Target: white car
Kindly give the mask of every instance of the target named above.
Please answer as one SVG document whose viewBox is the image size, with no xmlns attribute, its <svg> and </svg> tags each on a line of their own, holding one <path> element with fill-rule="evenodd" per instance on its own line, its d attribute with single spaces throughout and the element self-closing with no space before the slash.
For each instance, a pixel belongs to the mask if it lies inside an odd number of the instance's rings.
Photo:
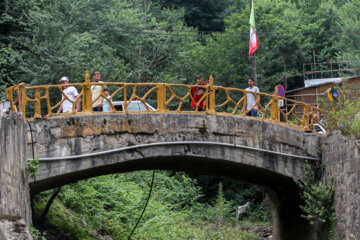
<svg viewBox="0 0 360 240">
<path fill-rule="evenodd" d="M 313 123 L 313 125 L 317 133 L 325 135 L 326 133 L 326 129 L 319 124 L 317 123 Z"/>
<path fill-rule="evenodd" d="M 145 106 L 143 102 L 139 101 L 130 101 L 132 102 L 128 103 L 127 108 L 128 111 L 151 111 L 156 111 L 156 109 L 147 103 L 146 103 L 146 106 Z M 113 104 L 116 111 L 124 111 L 124 101 L 115 101 L 111 103 Z M 146 107 L 147 105 L 148 109 L 148 110 L 147 109 Z"/>
</svg>

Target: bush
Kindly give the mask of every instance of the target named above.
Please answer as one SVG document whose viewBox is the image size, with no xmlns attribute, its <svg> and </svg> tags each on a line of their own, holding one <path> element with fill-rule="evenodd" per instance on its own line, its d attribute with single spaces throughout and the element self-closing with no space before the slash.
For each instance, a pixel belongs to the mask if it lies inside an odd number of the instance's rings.
<svg viewBox="0 0 360 240">
<path fill-rule="evenodd" d="M 334 129 L 341 130 L 344 135 L 353 136 L 360 138 L 360 97 L 356 100 L 352 101 L 347 100 L 343 102 L 333 103 L 334 104 L 325 103 L 325 101 L 322 101 L 322 106 L 326 116 L 327 122 L 327 127 L 330 129 Z"/>
</svg>

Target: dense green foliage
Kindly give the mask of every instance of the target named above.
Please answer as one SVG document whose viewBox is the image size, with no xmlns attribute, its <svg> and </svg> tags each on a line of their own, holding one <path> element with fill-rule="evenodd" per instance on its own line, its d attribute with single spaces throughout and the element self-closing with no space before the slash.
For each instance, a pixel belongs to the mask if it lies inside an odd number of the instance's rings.
<svg viewBox="0 0 360 240">
<path fill-rule="evenodd" d="M 39 162 L 38 157 L 35 157 L 35 158 L 28 161 L 26 165 L 26 169 L 30 175 L 31 178 L 34 179 L 38 170 L 38 166 Z"/>
<path fill-rule="evenodd" d="M 326 229 L 333 225 L 336 219 L 335 209 L 333 205 L 335 191 L 333 182 L 326 184 L 322 183 L 320 180 L 323 170 L 323 166 L 316 166 L 312 167 L 310 164 L 306 164 L 305 177 L 304 181 L 300 181 L 294 180 L 302 191 L 301 197 L 304 201 L 304 204 L 300 206 L 303 212 L 302 217 L 308 220 L 311 225 L 315 225 L 317 229 L 319 234 L 325 235 L 318 239 L 328 239 L 328 236 L 324 237 L 327 233 Z M 335 232 L 331 234 L 335 236 Z"/>
<path fill-rule="evenodd" d="M 316 223 L 329 223 L 335 221 L 335 211 L 333 206 L 334 192 L 334 188 L 333 184 L 326 185 L 319 181 L 315 176 L 315 175 L 309 163 L 306 166 L 305 178 L 304 182 L 296 181 L 298 185 L 303 191 L 302 197 L 305 201 L 305 204 L 301 206 L 301 208 L 305 214 L 301 215 L 308 220 L 312 225 Z"/>
<path fill-rule="evenodd" d="M 54 235 L 59 239 L 100 239 L 100 236 L 109 236 L 113 239 L 127 239 L 141 212 L 148 194 L 151 177 L 151 172 L 136 172 L 132 173 L 109 175 L 83 181 L 64 187 L 57 199 L 52 206 L 46 218 L 45 224 L 49 236 Z M 222 184 L 218 184 L 218 193 L 216 199 L 207 203 L 202 203 L 198 201 L 204 194 L 195 180 L 183 173 L 159 172 L 155 173 L 154 188 L 147 208 L 144 215 L 134 233 L 132 239 L 237 239 L 257 239 L 256 234 L 244 232 L 241 228 L 241 223 L 235 221 L 235 207 L 239 202 L 228 200 L 224 197 Z M 36 223 L 52 191 L 36 195 L 36 200 L 34 218 Z M 249 214 L 240 217 L 255 221 L 260 221 Z M 251 201 L 251 199 L 243 199 L 243 201 Z"/>
<path fill-rule="evenodd" d="M 54 84 L 63 75 L 69 75 L 71 83 L 83 81 L 85 70 L 100 70 L 105 81 L 157 82 L 192 83 L 196 74 L 201 73 L 205 75 L 214 74 L 217 85 L 245 88 L 247 76 L 251 75 L 251 61 L 248 57 L 249 8 L 248 0 L 176 1 L 158 0 L 150 1 L 128 0 L 59 1 L 21 0 L 17 1 L 5 0 L 0 3 L 0 89 L 22 82 L 30 84 Z M 359 14 L 355 11 L 360 4 L 360 0 L 346 0 L 342 5 L 333 0 L 310 1 L 254 0 L 260 47 L 256 53 L 259 86 L 262 91 L 271 91 L 276 84 L 283 81 L 283 58 L 286 59 L 287 74 L 295 74 L 302 71 L 302 63 L 313 62 L 312 50 L 315 50 L 317 62 L 335 61 L 340 58 L 342 50 L 344 60 L 355 60 L 358 66 L 360 61 L 358 31 Z M 295 78 L 289 81 L 289 88 L 302 86 L 302 80 Z M 218 33 L 204 34 L 197 34 L 197 30 L 223 31 Z M 1 91 L 1 99 L 5 92 Z"/>
<path fill-rule="evenodd" d="M 345 135 L 360 138 L 360 97 L 356 100 L 352 101 L 347 100 L 339 102 L 330 103 L 322 102 L 322 106 L 326 115 L 327 119 L 327 126 L 329 130 L 335 130 L 333 129 L 339 130 Z"/>
</svg>

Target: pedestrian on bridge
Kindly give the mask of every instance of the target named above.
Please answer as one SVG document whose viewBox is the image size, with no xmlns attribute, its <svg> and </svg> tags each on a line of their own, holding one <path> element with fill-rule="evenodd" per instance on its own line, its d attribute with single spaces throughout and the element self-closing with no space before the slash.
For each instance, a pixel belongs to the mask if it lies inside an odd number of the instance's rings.
<svg viewBox="0 0 360 240">
<path fill-rule="evenodd" d="M 92 99 L 92 107 L 93 111 L 102 111 L 102 107 L 103 99 L 100 95 L 102 90 L 102 86 L 100 85 L 94 85 L 91 87 Z M 101 75 L 99 71 L 95 71 L 93 74 L 93 77 L 94 83 L 104 83 L 101 81 Z"/>
<path fill-rule="evenodd" d="M 66 97 L 70 99 L 70 101 L 68 100 L 63 101 L 63 102 L 60 106 L 57 112 L 58 113 L 62 112 L 63 113 L 71 112 L 73 107 L 73 102 L 79 94 L 75 87 L 71 86 L 67 86 L 67 85 L 69 82 L 69 81 L 68 77 L 64 76 L 58 81 L 64 86 L 64 88 L 63 92 L 66 96 Z M 75 109 L 78 113 L 80 110 L 80 106 L 81 98 L 78 98 L 77 102 L 76 103 Z M 62 95 L 62 99 L 64 99 L 64 95 Z"/>
<path fill-rule="evenodd" d="M 196 103 L 198 103 L 205 93 L 205 90 L 207 89 L 200 87 L 193 87 L 191 90 L 191 95 L 192 93 L 193 100 L 191 103 L 192 110 L 196 110 Z M 198 85 L 207 85 L 207 83 L 203 82 L 203 77 L 202 75 L 198 75 L 196 78 L 197 83 L 195 84 Z M 198 110 L 199 111 L 205 111 L 205 99 L 204 99 L 199 103 Z"/>
<path fill-rule="evenodd" d="M 108 87 L 104 87 L 103 93 L 105 97 L 104 99 L 103 97 L 102 104 L 102 108 L 103 112 L 110 112 L 110 109 L 111 107 L 109 102 L 111 101 L 112 103 L 112 99 L 110 99 L 109 90 L 109 88 Z"/>
<path fill-rule="evenodd" d="M 255 99 L 257 99 L 257 102 L 260 102 L 260 96 L 255 94 L 260 92 L 258 87 L 255 86 L 255 82 L 254 78 L 250 77 L 248 79 L 248 83 L 249 87 L 245 89 L 245 91 L 252 92 L 254 93 L 247 93 L 246 96 L 246 102 L 247 100 L 246 109 L 246 115 L 248 116 L 257 117 L 258 111 L 258 107 Z M 255 106 L 251 111 L 247 112 L 247 111 L 251 109 L 255 104 Z"/>
</svg>

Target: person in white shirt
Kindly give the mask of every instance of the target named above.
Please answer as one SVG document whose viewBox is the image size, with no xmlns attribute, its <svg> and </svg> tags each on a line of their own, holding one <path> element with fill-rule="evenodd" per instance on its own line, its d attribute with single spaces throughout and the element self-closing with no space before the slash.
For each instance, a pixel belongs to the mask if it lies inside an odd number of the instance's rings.
<svg viewBox="0 0 360 240">
<path fill-rule="evenodd" d="M 258 106 L 256 105 L 255 94 L 249 93 L 247 93 L 246 96 L 247 101 L 246 110 L 247 111 L 253 107 L 255 104 L 255 106 L 252 110 L 245 114 L 248 116 L 257 117 L 258 111 Z M 245 89 L 246 91 L 250 92 L 259 93 L 259 88 L 254 85 L 255 84 L 255 80 L 251 77 L 248 78 L 248 83 L 249 87 Z M 258 94 L 256 97 L 258 102 L 260 102 L 260 97 Z"/>
<path fill-rule="evenodd" d="M 64 93 L 70 100 L 65 100 L 61 105 L 57 112 L 58 113 L 62 112 L 63 113 L 67 113 L 72 111 L 73 103 L 72 103 L 76 98 L 79 95 L 75 87 L 71 86 L 66 86 L 67 85 L 69 81 L 68 77 L 64 76 L 58 81 L 65 86 L 63 91 Z M 80 106 L 81 98 L 79 98 L 76 103 L 75 109 L 78 113 L 80 110 Z M 64 95 L 62 95 L 62 99 L 64 99 Z"/>
<path fill-rule="evenodd" d="M 102 86 L 100 85 L 94 85 L 91 87 L 92 99 L 92 103 L 93 101 L 92 107 L 93 111 L 102 111 L 102 107 L 103 99 L 100 95 L 101 95 Z M 93 74 L 93 77 L 94 83 L 102 83 L 104 82 L 100 81 L 101 77 L 101 75 L 99 71 L 95 71 Z"/>
</svg>

